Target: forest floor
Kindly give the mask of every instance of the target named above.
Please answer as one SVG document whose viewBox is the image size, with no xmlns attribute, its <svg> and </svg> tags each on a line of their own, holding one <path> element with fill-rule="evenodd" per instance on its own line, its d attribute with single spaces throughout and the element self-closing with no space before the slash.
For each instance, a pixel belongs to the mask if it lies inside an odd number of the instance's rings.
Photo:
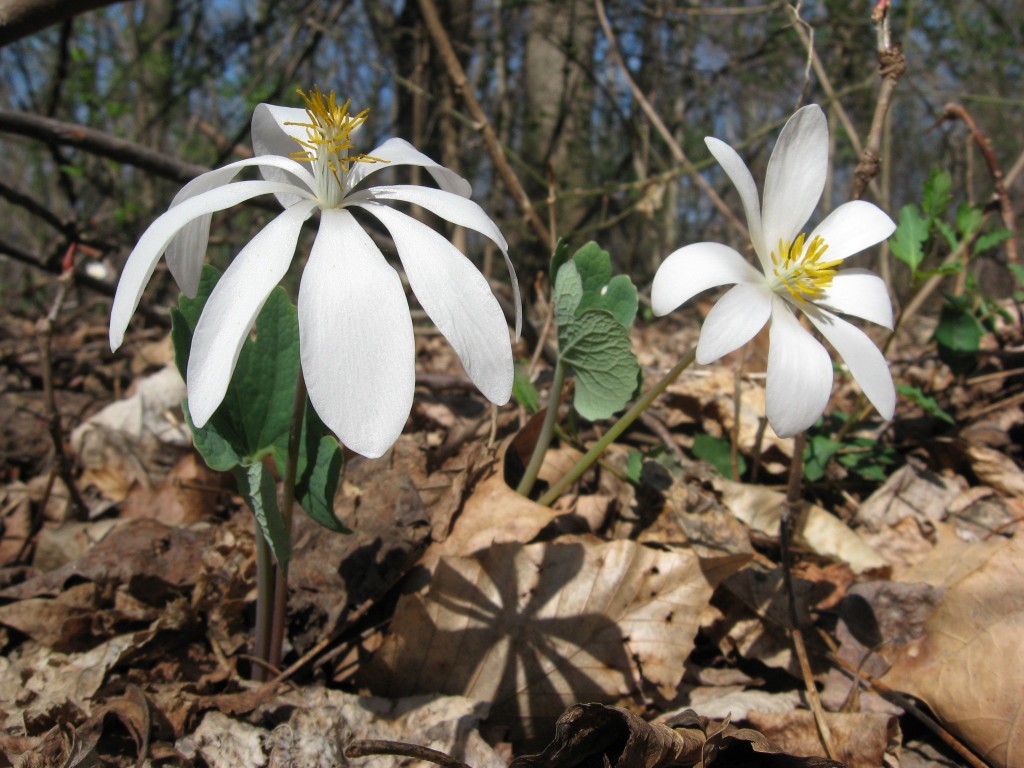
<svg viewBox="0 0 1024 768">
<path fill-rule="evenodd" d="M 74 290 L 53 325 L 49 355 L 40 351 L 48 306 L 6 301 L 0 332 L 0 523 L 0 765 L 379 766 L 413 758 L 355 757 L 370 738 L 434 748 L 476 768 L 496 768 L 553 743 L 540 762 L 550 766 L 825 765 L 788 756 L 825 755 L 823 741 L 848 766 L 978 765 L 951 743 L 996 767 L 1024 763 L 1024 644 L 1024 538 L 1016 534 L 1024 515 L 1024 340 L 1019 319 L 986 336 L 975 370 L 956 376 L 935 356 L 927 320 L 905 330 L 889 352 L 895 379 L 923 396 L 901 397 L 892 423 L 871 411 L 845 435 L 835 419 L 811 432 L 787 580 L 779 534 L 794 443 L 759 430 L 764 409 L 763 347 L 685 372 L 582 481 L 548 509 L 514 493 L 535 424 L 522 404 L 493 410 L 469 384 L 446 342 L 429 328 L 418 334 L 418 385 L 411 419 L 393 451 L 377 461 L 348 456 L 335 513 L 354 533 L 337 535 L 298 515 L 290 574 L 288 641 L 281 675 L 253 684 L 250 642 L 256 593 L 253 519 L 230 480 L 209 470 L 191 447 L 166 328 L 137 321 L 121 353 L 110 354 L 102 301 Z M 637 324 L 632 336 L 647 382 L 656 381 L 696 339 L 697 315 Z M 552 483 L 594 438 L 595 428 L 580 421 L 549 453 L 541 478 Z M 863 409 L 851 378 L 838 374 L 828 414 Z M 551 374 L 542 359 L 532 374 L 543 392 Z"/>
</svg>

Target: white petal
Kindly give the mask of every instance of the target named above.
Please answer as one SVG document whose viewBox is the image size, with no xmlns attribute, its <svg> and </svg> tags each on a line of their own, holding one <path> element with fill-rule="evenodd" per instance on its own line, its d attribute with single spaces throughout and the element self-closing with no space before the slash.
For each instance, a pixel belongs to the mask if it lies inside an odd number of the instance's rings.
<svg viewBox="0 0 1024 768">
<path fill-rule="evenodd" d="M 415 204 L 457 225 L 472 229 L 484 235 L 497 245 L 503 255 L 510 278 L 516 312 L 515 325 L 515 338 L 520 338 L 522 319 L 521 300 L 517 276 L 508 254 L 508 245 L 496 224 L 491 220 L 480 206 L 467 198 L 442 190 L 414 185 L 394 186 L 378 186 L 352 194 L 346 200 L 346 204 L 360 204 L 367 201 L 398 200 Z"/>
<path fill-rule="evenodd" d="M 813 212 L 820 198 L 826 180 L 828 157 L 828 127 L 824 114 L 818 105 L 809 105 L 797 111 L 783 128 L 770 159 L 766 176 L 762 214 L 762 225 L 766 248 L 770 251 L 777 249 L 780 239 L 788 243 L 796 237 Z"/>
<path fill-rule="evenodd" d="M 884 281 L 869 270 L 857 269 L 848 269 L 840 272 L 834 277 L 830 286 L 822 297 L 816 300 L 816 304 L 840 313 L 856 316 L 875 323 L 891 330 L 893 326 L 893 318 L 891 301 Z"/>
<path fill-rule="evenodd" d="M 761 330 L 770 317 L 772 309 L 772 293 L 765 283 L 741 283 L 729 290 L 714 306 L 708 315 L 701 330 L 696 353 L 696 361 L 701 364 L 708 364 L 733 351 L 749 341 Z"/>
<path fill-rule="evenodd" d="M 304 109 L 264 104 L 259 104 L 254 111 L 251 127 L 251 132 L 254 152 L 259 157 L 267 157 L 278 156 L 301 168 L 309 179 L 307 186 L 315 192 L 316 188 L 309 170 L 288 156 L 303 148 L 298 144 L 297 139 L 307 140 L 307 130 L 295 124 L 308 124 L 310 120 Z M 295 172 L 290 168 L 275 167 L 270 165 L 265 165 L 261 167 L 261 175 L 268 180 L 294 183 L 291 174 Z M 293 195 L 279 194 L 277 198 L 282 207 L 289 207 L 300 199 Z"/>
<path fill-rule="evenodd" d="M 738 283 L 765 283 L 765 277 L 753 267 L 734 249 L 718 243 L 704 242 L 686 246 L 670 254 L 657 270 L 651 289 L 652 308 L 655 314 L 661 316 L 669 313 L 700 292 L 720 285 Z"/>
<path fill-rule="evenodd" d="M 326 425 L 351 449 L 372 459 L 385 453 L 399 437 L 411 408 L 415 384 L 413 328 L 406 298 L 399 276 L 347 210 L 323 210 L 321 224 L 301 280 L 298 301 L 301 361 L 311 403 Z"/>
<path fill-rule="evenodd" d="M 773 301 L 766 389 L 766 407 L 768 420 L 776 434 L 782 437 L 789 437 L 811 426 L 821 415 L 829 401 L 833 376 L 830 356 L 823 346 L 802 326 L 783 300 L 776 296 Z"/>
<path fill-rule="evenodd" d="M 753 246 L 764 269 L 770 262 L 770 253 L 764 249 L 759 195 L 755 182 L 747 166 L 735 150 L 724 142 L 712 137 L 706 137 L 705 142 L 712 154 L 729 177 L 738 193 L 745 212 L 749 232 Z"/>
<path fill-rule="evenodd" d="M 243 344 L 271 291 L 285 275 L 291 262 L 301 227 L 316 205 L 312 202 L 305 202 L 286 210 L 268 224 L 241 250 L 228 267 L 210 295 L 194 331 L 186 377 L 188 392 L 189 411 L 197 428 L 204 426 L 223 400 Z"/>
<path fill-rule="evenodd" d="M 884 419 L 891 419 L 894 413 L 896 398 L 894 385 L 887 361 L 872 340 L 860 329 L 828 312 L 819 309 L 806 312 L 809 319 L 841 356 L 865 394 Z"/>
<path fill-rule="evenodd" d="M 810 235 L 809 241 L 820 235 L 829 247 L 822 258 L 828 260 L 844 259 L 888 238 L 896 230 L 896 224 L 888 215 L 874 204 L 864 201 L 851 201 L 838 207 L 821 222 Z"/>
<path fill-rule="evenodd" d="M 391 234 L 413 291 L 426 313 L 454 348 L 470 378 L 487 398 L 499 405 L 510 400 L 513 378 L 513 364 L 508 329 L 503 313 L 485 278 L 463 254 L 445 238 L 427 226 L 392 208 L 370 203 L 362 206 L 381 221 Z"/>
<path fill-rule="evenodd" d="M 258 195 L 281 192 L 291 187 L 277 183 L 262 181 L 242 181 L 216 188 L 184 201 L 170 209 L 155 220 L 143 234 L 125 263 L 112 306 L 109 335 L 112 350 L 116 350 L 122 343 L 125 331 L 159 259 L 176 233 L 197 217 L 228 208 Z"/>
<path fill-rule="evenodd" d="M 352 164 L 346 177 L 346 189 L 351 189 L 370 174 L 391 167 L 402 165 L 411 165 L 424 167 L 432 176 L 441 189 L 465 197 L 469 197 L 472 189 L 468 181 L 449 169 L 437 163 L 417 150 L 407 141 L 397 138 L 392 138 L 365 154 L 386 161 L 382 163 L 359 162 Z"/>
<path fill-rule="evenodd" d="M 305 110 L 301 108 L 286 107 L 262 103 L 254 109 L 251 126 L 251 134 L 254 152 L 258 155 L 276 155 L 286 157 L 300 148 L 298 140 L 307 141 L 307 130 L 300 125 L 309 123 L 310 119 Z"/>
<path fill-rule="evenodd" d="M 172 240 L 166 251 L 166 259 L 171 273 L 182 292 L 191 298 L 196 294 L 208 242 L 211 216 L 207 214 L 199 217 L 185 225 Z M 240 160 L 196 177 L 182 188 L 171 202 L 171 208 L 188 199 L 231 182 L 243 168 L 252 166 L 271 167 L 287 170 L 291 175 L 283 174 L 277 181 L 289 181 L 293 178 L 304 184 L 311 194 L 315 192 L 314 180 L 308 170 L 295 161 L 285 157 L 267 156 Z"/>
</svg>

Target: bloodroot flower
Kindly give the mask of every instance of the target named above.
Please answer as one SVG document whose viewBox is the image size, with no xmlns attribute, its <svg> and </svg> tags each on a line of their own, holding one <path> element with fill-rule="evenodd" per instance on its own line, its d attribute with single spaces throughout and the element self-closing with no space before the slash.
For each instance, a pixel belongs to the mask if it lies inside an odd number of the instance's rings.
<svg viewBox="0 0 1024 768">
<path fill-rule="evenodd" d="M 521 325 L 519 291 L 505 240 L 494 222 L 469 197 L 472 188 L 466 180 L 422 154 L 404 140 L 391 138 L 367 154 L 351 154 L 353 133 L 366 119 L 367 111 L 351 116 L 348 105 L 316 89 L 304 95 L 306 110 L 261 104 L 253 112 L 252 137 L 256 156 L 203 174 L 184 186 L 164 213 L 147 229 L 126 262 L 113 303 L 110 327 L 110 347 L 117 350 L 160 256 L 166 252 L 169 269 L 185 295 L 195 296 L 206 251 L 212 214 L 259 195 L 274 194 L 284 209 L 239 252 L 216 285 L 195 328 L 186 377 L 190 413 L 196 426 L 203 426 L 222 402 L 243 343 L 268 296 L 289 269 L 303 222 L 319 211 L 319 229 L 300 280 L 298 307 L 301 364 L 311 403 L 326 425 L 351 449 L 372 458 L 383 454 L 397 439 L 410 412 L 414 389 L 414 341 L 412 321 L 401 279 L 348 208 L 358 207 L 377 219 L 390 232 L 409 282 L 423 308 L 454 348 L 471 379 L 487 398 L 501 405 L 510 399 L 513 376 L 511 345 L 505 318 L 484 277 L 455 246 L 428 226 L 388 205 L 394 201 L 414 204 L 450 222 L 479 232 L 495 243 L 504 255 L 515 294 L 517 337 Z M 423 166 L 440 188 L 411 185 L 367 186 L 360 183 L 379 169 L 400 165 Z M 257 166 L 264 180 L 233 181 L 241 169 Z"/>
<path fill-rule="evenodd" d="M 768 421 L 779 436 L 790 436 L 814 424 L 828 403 L 833 376 L 830 355 L 802 325 L 794 311 L 801 312 L 841 356 L 868 398 L 886 420 L 893 416 L 896 391 L 884 356 L 863 331 L 836 316 L 837 312 L 865 319 L 892 329 L 892 308 L 883 280 L 865 269 L 836 270 L 850 256 L 887 238 L 896 228 L 892 220 L 875 205 L 859 200 L 840 205 L 807 235 L 804 226 L 816 206 L 824 188 L 828 157 L 828 126 L 822 110 L 813 104 L 796 112 L 783 128 L 768 165 L 762 207 L 753 177 L 735 150 L 718 139 L 706 137 L 707 145 L 736 188 L 744 208 L 752 244 L 763 271 L 756 270 L 738 252 L 725 245 L 707 242 L 688 245 L 669 255 L 656 274 L 652 289 L 652 308 L 657 315 L 665 315 L 700 292 L 719 285 L 735 284 L 714 306 L 703 324 L 695 356 L 701 364 L 711 363 L 746 343 L 770 321 L 766 405 Z"/>
</svg>

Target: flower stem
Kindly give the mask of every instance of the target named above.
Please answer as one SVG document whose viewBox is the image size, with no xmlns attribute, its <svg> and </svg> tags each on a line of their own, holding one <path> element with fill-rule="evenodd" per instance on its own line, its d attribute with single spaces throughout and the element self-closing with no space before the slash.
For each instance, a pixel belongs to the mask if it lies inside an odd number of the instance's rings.
<svg viewBox="0 0 1024 768">
<path fill-rule="evenodd" d="M 257 589 L 254 655 L 260 662 L 268 659 L 270 642 L 272 606 L 274 602 L 274 569 L 270 545 L 266 539 L 258 523 L 255 523 L 255 541 L 257 576 Z M 260 683 L 266 679 L 267 670 L 264 665 L 258 664 L 253 667 L 252 678 Z"/>
<path fill-rule="evenodd" d="M 544 457 L 553 438 L 561 403 L 561 395 L 566 373 L 566 367 L 560 358 L 555 368 L 551 385 L 548 406 L 539 436 L 524 475 L 517 488 L 517 492 L 524 496 L 528 496 L 532 490 L 542 465 Z"/>
<path fill-rule="evenodd" d="M 664 391 L 695 360 L 695 350 L 691 350 L 649 391 L 634 404 L 571 469 L 538 500 L 539 505 L 549 506 L 598 459 L 605 449 L 619 437 Z"/>
<path fill-rule="evenodd" d="M 302 372 L 300 368 L 296 383 L 283 484 L 281 513 L 285 529 L 291 538 L 298 458 L 305 412 L 307 392 Z M 272 669 L 278 669 L 281 662 L 287 618 L 287 563 L 277 563 L 272 620 L 267 660 Z"/>
</svg>

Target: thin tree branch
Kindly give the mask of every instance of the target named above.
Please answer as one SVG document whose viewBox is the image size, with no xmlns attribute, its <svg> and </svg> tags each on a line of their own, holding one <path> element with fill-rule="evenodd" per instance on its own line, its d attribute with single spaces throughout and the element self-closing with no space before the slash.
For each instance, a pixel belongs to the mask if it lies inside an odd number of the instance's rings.
<svg viewBox="0 0 1024 768">
<path fill-rule="evenodd" d="M 851 199 L 860 199 L 878 172 L 881 155 L 882 136 L 886 118 L 896 86 L 906 70 L 905 57 L 898 43 L 894 45 L 891 40 L 889 5 L 889 0 L 880 0 L 872 14 L 877 33 L 877 52 L 882 80 L 869 133 L 854 175 L 853 189 L 851 195 Z"/>
<path fill-rule="evenodd" d="M 24 136 L 47 143 L 77 147 L 113 160 L 135 166 L 165 178 L 185 183 L 210 169 L 203 166 L 182 161 L 134 142 L 116 137 L 83 125 L 65 122 L 29 113 L 12 110 L 0 109 L 0 131 Z"/>
<path fill-rule="evenodd" d="M 487 150 L 499 173 L 512 195 L 519 209 L 531 227 L 536 237 L 548 248 L 553 250 L 554 244 L 551 233 L 540 218 L 519 179 L 509 163 L 492 125 L 474 94 L 467 77 L 444 27 L 435 4 L 432 0 L 418 0 L 424 21 L 433 43 L 447 69 L 455 90 L 459 93 L 476 128 L 482 136 Z"/>
<path fill-rule="evenodd" d="M 124 0 L 0 0 L 0 47 L 83 13 L 106 6 L 116 4 Z"/>
<path fill-rule="evenodd" d="M 595 7 L 600 24 L 609 46 L 609 52 L 615 64 L 622 74 L 634 98 L 668 147 L 675 161 L 690 174 L 716 207 L 731 224 L 743 240 L 749 240 L 749 234 L 746 227 L 722 199 L 714 188 L 696 169 L 682 148 L 632 77 L 619 51 L 617 39 L 610 25 L 602 0 L 595 0 Z"/>
</svg>

